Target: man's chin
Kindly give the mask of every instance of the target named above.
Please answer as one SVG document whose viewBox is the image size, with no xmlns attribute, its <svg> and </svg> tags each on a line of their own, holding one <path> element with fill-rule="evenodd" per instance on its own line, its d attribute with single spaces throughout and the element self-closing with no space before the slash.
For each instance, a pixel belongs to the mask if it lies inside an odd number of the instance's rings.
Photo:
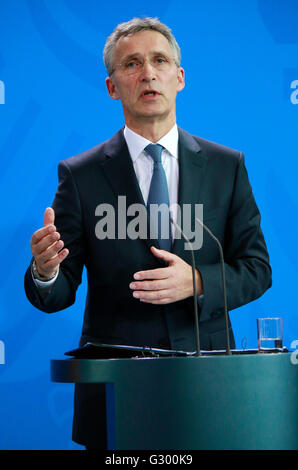
<svg viewBox="0 0 298 470">
<path fill-rule="evenodd" d="M 135 114 L 135 118 L 142 120 L 151 120 L 149 119 L 156 120 L 162 120 L 166 118 L 169 114 L 167 111 L 158 109 L 150 109 L 146 109 L 138 110 Z"/>
</svg>

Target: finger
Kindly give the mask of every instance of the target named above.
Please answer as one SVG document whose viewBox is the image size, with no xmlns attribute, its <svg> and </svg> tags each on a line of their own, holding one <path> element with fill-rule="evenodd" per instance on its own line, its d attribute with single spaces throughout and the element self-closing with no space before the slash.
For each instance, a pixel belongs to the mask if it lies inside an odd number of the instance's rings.
<svg viewBox="0 0 298 470">
<path fill-rule="evenodd" d="M 44 236 L 40 241 L 33 246 L 33 253 L 35 256 L 40 254 L 44 251 L 48 249 L 51 245 L 60 239 L 60 234 L 57 232 L 53 232 L 48 235 Z"/>
<path fill-rule="evenodd" d="M 151 251 L 154 255 L 155 256 L 164 260 L 164 261 L 171 262 L 176 261 L 174 260 L 178 257 L 176 255 L 172 253 L 165 250 L 157 249 L 156 247 L 152 246 L 151 247 Z"/>
<path fill-rule="evenodd" d="M 163 305 L 168 304 L 173 302 L 174 301 L 170 298 L 163 298 L 165 299 L 155 300 L 146 300 L 140 299 L 141 302 L 148 303 L 156 305 Z"/>
<path fill-rule="evenodd" d="M 135 280 L 152 279 L 150 280 L 157 279 L 165 279 L 169 277 L 170 273 L 170 268 L 168 267 L 164 267 L 166 268 L 158 268 L 151 270 L 140 271 L 136 273 L 134 273 L 134 278 Z"/>
<path fill-rule="evenodd" d="M 48 271 L 49 272 L 54 271 L 68 255 L 69 254 L 69 250 L 66 248 L 62 250 L 58 253 L 58 254 L 47 261 L 44 265 L 44 270 Z"/>
<path fill-rule="evenodd" d="M 168 289 L 165 290 L 155 291 L 146 292 L 142 291 L 137 292 L 133 292 L 133 297 L 140 300 L 140 301 L 152 303 L 167 303 L 171 301 L 171 300 Z"/>
<path fill-rule="evenodd" d="M 50 207 L 49 207 L 45 210 L 44 217 L 44 226 L 51 225 L 53 225 L 55 221 L 55 214 L 54 210 Z"/>
<path fill-rule="evenodd" d="M 54 232 L 56 231 L 56 227 L 53 225 L 48 225 L 50 226 L 43 227 L 34 232 L 31 239 L 31 246 L 34 245 L 35 245 L 43 238 L 49 234 Z"/>
<path fill-rule="evenodd" d="M 151 291 L 162 290 L 166 289 L 170 287 L 168 279 L 163 279 L 159 280 L 155 280 L 147 281 L 146 280 L 139 282 L 134 282 L 130 283 L 129 287 L 134 290 L 136 291 L 141 290 Z"/>
<path fill-rule="evenodd" d="M 39 265 L 43 264 L 42 265 L 43 270 L 44 268 L 44 264 L 53 257 L 57 255 L 57 254 L 64 246 L 63 240 L 59 240 L 53 244 L 46 250 L 44 251 L 40 254 L 36 256 L 36 260 Z"/>
</svg>

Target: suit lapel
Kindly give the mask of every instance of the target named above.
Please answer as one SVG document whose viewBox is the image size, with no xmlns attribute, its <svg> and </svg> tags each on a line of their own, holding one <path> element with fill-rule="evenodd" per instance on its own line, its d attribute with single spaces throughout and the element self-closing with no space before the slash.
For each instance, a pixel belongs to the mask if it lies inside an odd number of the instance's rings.
<svg viewBox="0 0 298 470">
<path fill-rule="evenodd" d="M 207 158 L 204 154 L 197 140 L 191 135 L 179 128 L 179 177 L 178 202 L 182 215 L 183 205 L 189 204 L 192 209 L 192 223 L 193 221 L 192 232 L 194 229 L 194 218 L 195 214 L 194 210 L 195 204 L 203 203 L 203 192 L 205 177 Z M 184 248 L 186 241 L 181 237 L 174 240 L 173 250 L 172 251 L 179 256 L 185 258 L 186 253 Z M 190 252 L 188 251 L 187 261 L 190 262 Z M 181 216 L 181 224 L 183 220 Z"/>
<path fill-rule="evenodd" d="M 112 189 L 116 196 L 126 196 L 126 209 L 133 204 L 139 204 L 146 207 L 137 179 L 130 154 L 123 134 L 123 129 L 121 129 L 115 136 L 106 143 L 104 150 L 105 153 L 108 158 L 102 163 L 102 168 L 106 177 L 109 182 Z M 141 239 L 141 242 L 146 243 L 149 249 L 154 244 L 158 247 L 156 240 L 150 240 L 149 231 L 150 231 L 148 218 L 147 220 L 147 235 L 145 239 Z M 127 223 L 135 217 L 126 215 Z"/>
<path fill-rule="evenodd" d="M 116 135 L 105 144 L 104 149 L 105 154 L 108 158 L 102 163 L 102 168 L 106 177 L 109 182 L 116 196 L 126 196 L 127 200 L 127 206 L 135 203 L 144 204 L 143 198 L 140 190 L 126 142 L 123 135 L 123 130 L 121 129 Z"/>
</svg>

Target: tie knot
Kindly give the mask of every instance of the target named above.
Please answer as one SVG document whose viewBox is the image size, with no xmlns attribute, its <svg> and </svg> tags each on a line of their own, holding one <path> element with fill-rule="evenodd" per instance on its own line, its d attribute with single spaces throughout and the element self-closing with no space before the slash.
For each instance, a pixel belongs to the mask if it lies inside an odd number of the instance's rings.
<svg viewBox="0 0 298 470">
<path fill-rule="evenodd" d="M 162 145 L 158 144 L 149 144 L 145 149 L 147 153 L 151 156 L 154 161 L 155 164 L 160 163 L 161 163 L 161 157 L 162 151 L 164 147 Z"/>
</svg>

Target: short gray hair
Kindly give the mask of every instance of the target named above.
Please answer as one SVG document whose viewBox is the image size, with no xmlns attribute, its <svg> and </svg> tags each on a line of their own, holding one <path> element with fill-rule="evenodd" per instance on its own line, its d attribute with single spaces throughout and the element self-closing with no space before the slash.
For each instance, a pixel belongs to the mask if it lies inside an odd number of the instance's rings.
<svg viewBox="0 0 298 470">
<path fill-rule="evenodd" d="M 147 17 L 145 18 L 134 18 L 128 22 L 124 22 L 118 25 L 113 32 L 107 39 L 103 52 L 103 57 L 106 68 L 109 75 L 112 75 L 114 68 L 114 51 L 117 41 L 122 37 L 135 34 L 144 30 L 151 30 L 156 31 L 165 36 L 173 50 L 174 58 L 177 67 L 179 67 L 181 62 L 181 52 L 178 44 L 169 27 L 162 23 L 156 18 Z"/>
</svg>

